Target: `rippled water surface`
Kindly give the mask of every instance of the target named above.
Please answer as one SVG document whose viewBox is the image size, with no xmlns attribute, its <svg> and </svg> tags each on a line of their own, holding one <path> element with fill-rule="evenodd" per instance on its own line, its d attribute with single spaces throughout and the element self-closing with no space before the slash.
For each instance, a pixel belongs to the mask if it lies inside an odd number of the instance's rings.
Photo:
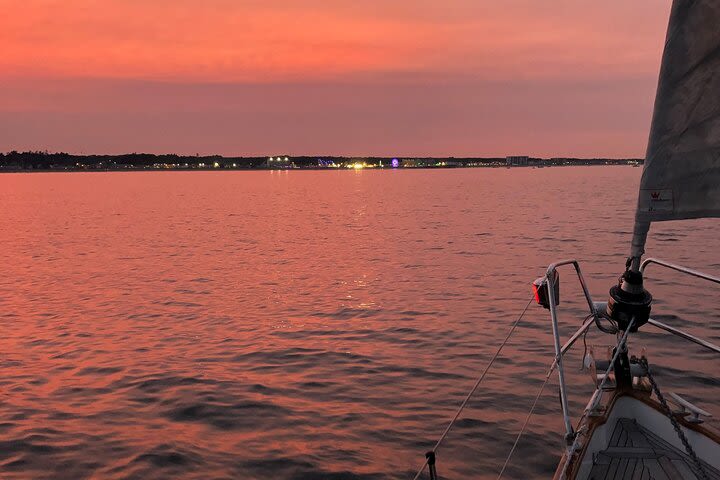
<svg viewBox="0 0 720 480">
<path fill-rule="evenodd" d="M 551 261 L 573 256 L 581 260 L 593 294 L 601 301 L 624 267 L 640 170 L 627 167 L 581 167 L 577 168 L 366 171 L 74 173 L 0 175 L 0 322 L 0 478 L 147 478 L 340 479 L 411 478 L 458 405 L 530 297 L 530 284 Z M 439 473 L 448 478 L 495 478 L 549 365 L 552 350 L 548 314 L 534 304 L 437 456 Z M 633 347 L 647 346 L 661 383 L 718 415 L 717 358 L 647 327 L 633 339 Z M 655 296 L 654 316 L 716 341 L 720 340 L 718 290 L 657 268 L 649 271 L 647 286 Z M 554 377 L 511 463 L 506 478 L 552 476 L 562 446 L 557 387 Z M 652 228 L 648 253 L 720 274 L 717 221 L 662 223 Z M 567 336 L 585 315 L 571 270 L 562 271 L 562 327 Z M 568 359 L 574 411 L 580 413 L 591 391 L 589 376 L 579 371 L 582 345 Z M 592 331 L 587 343 L 603 348 L 614 340 Z"/>
</svg>

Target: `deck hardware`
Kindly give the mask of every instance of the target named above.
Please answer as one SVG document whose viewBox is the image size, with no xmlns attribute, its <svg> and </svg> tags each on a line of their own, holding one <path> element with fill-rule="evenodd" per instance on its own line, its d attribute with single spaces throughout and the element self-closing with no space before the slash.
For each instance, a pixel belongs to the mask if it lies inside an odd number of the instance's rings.
<svg viewBox="0 0 720 480">
<path fill-rule="evenodd" d="M 585 408 L 585 412 L 590 416 L 593 417 L 602 416 L 604 409 L 604 407 L 600 405 L 597 398 L 601 395 L 601 390 L 596 389 Z"/>
<path fill-rule="evenodd" d="M 430 476 L 430 480 L 437 480 L 436 463 L 436 457 L 435 452 L 431 450 L 427 452 L 425 456 L 426 456 L 429 474 Z"/>
<path fill-rule="evenodd" d="M 546 309 L 550 309 L 550 293 L 549 295 L 550 284 L 549 280 L 550 276 L 548 273 L 548 276 L 540 277 L 535 280 L 532 285 L 533 287 L 533 291 L 536 303 Z M 559 305 L 559 296 L 560 292 L 559 287 L 559 274 L 557 271 L 553 271 L 552 278 L 552 286 L 554 295 L 553 295 L 555 306 Z"/>
<path fill-rule="evenodd" d="M 673 392 L 668 392 L 669 400 L 673 404 L 677 405 L 680 409 L 678 413 L 682 415 L 691 415 L 691 418 L 685 420 L 691 423 L 698 424 L 703 423 L 703 420 L 699 416 L 712 417 L 712 415 L 704 410 L 696 406 L 679 395 Z"/>
<path fill-rule="evenodd" d="M 610 288 L 607 309 L 607 315 L 617 322 L 619 330 L 625 331 L 633 318 L 635 319 L 632 333 L 635 333 L 639 327 L 643 325 L 648 321 L 650 313 L 652 300 L 652 296 L 643 286 L 643 280 L 642 273 L 638 271 L 633 271 L 628 269 L 620 278 L 617 284 Z"/>
</svg>

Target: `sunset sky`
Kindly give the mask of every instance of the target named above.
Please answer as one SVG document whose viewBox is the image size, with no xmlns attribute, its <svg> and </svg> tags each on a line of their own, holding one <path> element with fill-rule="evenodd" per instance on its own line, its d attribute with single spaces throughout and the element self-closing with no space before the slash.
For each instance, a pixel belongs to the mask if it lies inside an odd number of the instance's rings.
<svg viewBox="0 0 720 480">
<path fill-rule="evenodd" d="M 33 149 L 82 153 L 113 153 L 134 152 L 241 155 L 292 154 L 502 156 L 506 155 L 643 157 L 671 0 L 503 0 L 45 0 L 0 0 L 0 151 Z"/>
</svg>

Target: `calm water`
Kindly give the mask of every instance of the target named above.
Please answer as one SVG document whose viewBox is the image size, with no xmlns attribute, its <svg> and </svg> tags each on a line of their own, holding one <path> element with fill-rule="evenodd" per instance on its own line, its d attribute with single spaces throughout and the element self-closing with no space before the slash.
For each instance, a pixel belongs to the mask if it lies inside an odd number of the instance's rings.
<svg viewBox="0 0 720 480">
<path fill-rule="evenodd" d="M 0 478 L 147 478 L 339 479 L 410 478 L 530 296 L 530 284 L 551 261 L 575 256 L 582 261 L 592 292 L 600 301 L 622 270 L 629 243 L 632 209 L 641 170 L 621 166 L 535 169 L 474 169 L 429 171 L 69 173 L 0 175 L 0 322 Z M 552 351 L 547 312 L 534 305 L 438 455 L 438 472 L 449 478 L 495 478 L 547 369 Z M 647 346 L 662 386 L 681 393 L 718 416 L 718 359 L 646 327 L 633 341 L 634 347 Z M 655 268 L 646 283 L 658 300 L 653 310 L 659 318 L 720 341 L 720 300 L 713 288 Z M 553 377 L 506 478 L 552 475 L 562 446 L 556 381 Z M 649 253 L 720 274 L 717 221 L 670 222 L 652 228 Z M 567 336 L 584 316 L 577 286 L 568 270 L 562 272 L 562 323 Z M 568 359 L 574 410 L 580 413 L 591 390 L 588 374 L 579 372 L 582 347 Z M 613 340 L 593 331 L 587 341 L 602 348 Z"/>
</svg>

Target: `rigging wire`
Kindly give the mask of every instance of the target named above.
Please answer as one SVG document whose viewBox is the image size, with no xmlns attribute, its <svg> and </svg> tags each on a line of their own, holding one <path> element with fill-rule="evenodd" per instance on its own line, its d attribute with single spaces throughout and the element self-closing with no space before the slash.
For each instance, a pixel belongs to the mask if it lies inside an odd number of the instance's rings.
<svg viewBox="0 0 720 480">
<path fill-rule="evenodd" d="M 606 313 L 602 312 L 596 312 L 595 321 L 597 328 L 604 333 L 611 334 L 618 334 L 619 330 L 617 323 L 610 317 Z M 612 327 L 607 327 L 601 324 L 600 319 L 603 319 L 609 321 Z"/>
<path fill-rule="evenodd" d="M 548 371 L 544 381 L 539 390 L 527 415 L 520 431 L 516 437 L 512 447 L 496 479 L 500 480 L 506 469 L 516 448 L 528 425 L 535 408 L 554 370 L 555 366 L 553 364 Z"/>
<path fill-rule="evenodd" d="M 585 366 L 585 362 L 588 352 L 587 341 L 586 339 L 589 328 L 586 328 L 582 338 L 583 340 L 583 348 L 584 346 L 583 354 L 581 358 L 581 370 L 584 370 Z M 594 312 L 589 315 L 583 320 L 583 325 L 593 316 L 597 314 Z"/>
<path fill-rule="evenodd" d="M 512 456 L 528 424 L 541 395 L 557 363 L 554 361 L 546 376 L 546 378 L 539 391 L 534 401 L 522 427 L 516 438 L 514 443 L 496 480 L 500 480 L 507 467 Z M 634 316 L 618 343 L 613 357 L 606 371 L 603 379 L 601 383 L 596 389 L 601 392 L 606 382 L 609 377 L 609 373 L 616 361 L 621 351 L 624 347 L 631 329 L 635 322 Z M 572 456 L 567 455 L 567 459 L 562 470 L 564 472 Z M 596 323 L 600 329 L 599 319 L 600 315 L 596 315 Z M 574 442 L 570 450 L 574 450 L 575 442 Z M 590 319 L 590 314 L 586 319 Z"/>
<path fill-rule="evenodd" d="M 514 322 L 505 338 L 477 380 L 474 385 L 461 404 L 453 417 L 435 445 L 430 452 L 435 453 L 446 437 L 471 398 L 500 354 L 503 348 L 507 343 L 532 302 L 534 297 L 532 296 L 519 316 Z M 426 455 L 426 460 L 418 471 L 413 480 L 418 480 L 428 463 L 428 458 Z"/>
</svg>

